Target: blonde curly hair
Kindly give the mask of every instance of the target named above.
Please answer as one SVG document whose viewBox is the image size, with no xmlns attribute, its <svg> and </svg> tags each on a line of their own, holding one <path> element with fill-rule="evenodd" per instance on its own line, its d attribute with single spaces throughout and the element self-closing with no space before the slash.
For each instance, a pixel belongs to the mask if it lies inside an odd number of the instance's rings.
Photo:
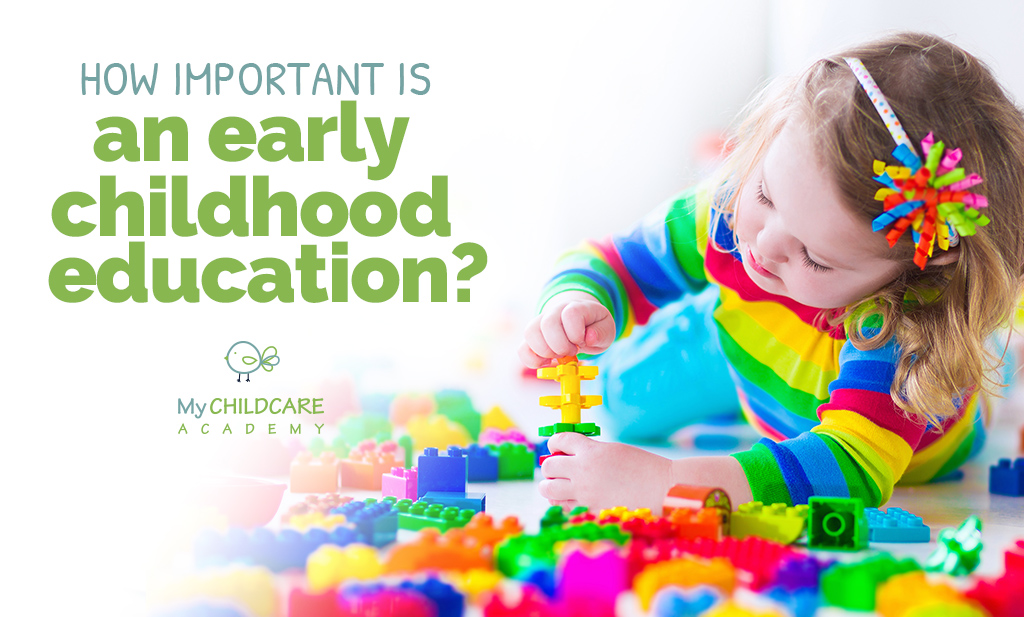
<svg viewBox="0 0 1024 617">
<path fill-rule="evenodd" d="M 864 63 L 914 143 L 931 131 L 948 146 L 962 149 L 965 171 L 979 173 L 985 181 L 971 190 L 988 198 L 990 224 L 973 236 L 961 238 L 956 261 L 943 265 L 930 264 L 922 271 L 912 264 L 914 245 L 908 233 L 892 248 L 891 259 L 906 264 L 897 278 L 855 305 L 822 311 L 817 325 L 821 330 L 845 321 L 848 337 L 858 349 L 878 349 L 894 336 L 902 350 L 891 392 L 894 402 L 912 418 L 937 425 L 954 412 L 962 397 L 978 388 L 992 395 L 1000 384 L 995 371 L 1003 361 L 985 345 L 995 331 L 1008 324 L 1017 306 L 1024 280 L 1024 117 L 983 62 L 957 46 L 935 35 L 900 31 L 817 61 L 798 77 L 772 80 L 740 113 L 741 120 L 729 136 L 731 152 L 718 172 L 715 207 L 733 213 L 740 190 L 790 116 L 800 112 L 808 121 L 819 159 L 836 184 L 844 204 L 867 225 L 882 211 L 882 203 L 873 198 L 880 185 L 871 177 L 875 158 L 893 163 L 894 141 L 843 57 L 857 57 Z"/>
</svg>

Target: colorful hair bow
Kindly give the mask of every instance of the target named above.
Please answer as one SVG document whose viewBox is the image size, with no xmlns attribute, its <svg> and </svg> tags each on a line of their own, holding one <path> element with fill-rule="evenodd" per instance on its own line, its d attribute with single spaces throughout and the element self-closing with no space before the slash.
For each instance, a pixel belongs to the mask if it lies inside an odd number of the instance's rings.
<svg viewBox="0 0 1024 617">
<path fill-rule="evenodd" d="M 875 199 L 884 202 L 884 212 L 873 220 L 872 229 L 877 232 L 892 224 L 886 236 L 890 246 L 894 246 L 907 229 L 912 229 L 916 249 L 913 261 L 923 270 L 937 243 L 942 251 L 958 244 L 960 236 L 974 235 L 979 227 L 986 225 L 991 221 L 978 210 L 988 205 L 985 197 L 965 190 L 984 181 L 977 173 L 967 174 L 963 168 L 957 166 L 963 156 L 959 148 L 946 151 L 943 141 L 935 142 L 931 132 L 919 143 L 926 160 L 921 160 L 888 103 L 860 60 L 855 58 L 845 58 L 877 110 L 897 145 L 891 154 L 903 165 L 887 165 L 884 161 L 874 160 L 874 179 L 887 186 L 876 191 Z"/>
</svg>

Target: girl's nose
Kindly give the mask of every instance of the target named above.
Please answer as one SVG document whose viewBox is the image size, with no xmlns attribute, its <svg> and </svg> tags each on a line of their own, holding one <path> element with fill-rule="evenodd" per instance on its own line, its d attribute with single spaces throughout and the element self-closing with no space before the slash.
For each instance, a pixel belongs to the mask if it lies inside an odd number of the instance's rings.
<svg viewBox="0 0 1024 617">
<path fill-rule="evenodd" d="M 764 259 L 772 264 L 781 264 L 787 262 L 789 250 L 787 247 L 792 237 L 779 225 L 771 221 L 767 223 L 758 236 L 758 248 Z"/>
</svg>

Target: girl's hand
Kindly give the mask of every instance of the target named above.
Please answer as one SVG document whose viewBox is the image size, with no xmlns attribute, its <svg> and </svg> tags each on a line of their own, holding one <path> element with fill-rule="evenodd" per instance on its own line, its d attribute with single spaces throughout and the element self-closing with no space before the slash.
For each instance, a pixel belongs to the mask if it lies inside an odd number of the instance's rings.
<svg viewBox="0 0 1024 617">
<path fill-rule="evenodd" d="M 615 339 L 615 323 L 609 311 L 590 294 L 578 291 L 569 291 L 559 294 L 549 301 L 542 312 L 529 323 L 524 334 L 524 341 L 517 352 L 521 360 L 528 368 L 538 368 L 550 365 L 552 359 L 570 356 L 580 353 L 595 354 L 604 352 Z"/>
<path fill-rule="evenodd" d="M 565 454 L 545 459 L 541 469 L 546 479 L 541 481 L 538 491 L 553 504 L 571 507 L 579 505 L 600 509 L 624 506 L 630 509 L 648 508 L 655 514 L 661 514 L 664 499 L 673 484 L 673 461 L 626 444 L 599 442 L 577 433 L 558 433 L 549 440 L 548 446 L 552 453 L 560 452 Z"/>
</svg>

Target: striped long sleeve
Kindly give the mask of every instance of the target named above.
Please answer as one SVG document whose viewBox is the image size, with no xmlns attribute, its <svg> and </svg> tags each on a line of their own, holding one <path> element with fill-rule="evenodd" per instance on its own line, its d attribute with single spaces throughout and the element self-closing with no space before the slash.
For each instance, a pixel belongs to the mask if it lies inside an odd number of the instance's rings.
<svg viewBox="0 0 1024 617">
<path fill-rule="evenodd" d="M 720 294 L 713 313 L 719 336 L 747 420 L 766 437 L 747 451 L 732 455 L 741 463 L 755 499 L 768 503 L 805 503 L 810 496 L 854 496 L 873 506 L 889 500 L 895 482 L 924 482 L 955 469 L 980 445 L 983 432 L 976 395 L 963 398 L 958 413 L 935 428 L 910 419 L 893 403 L 890 393 L 901 351 L 893 340 L 874 350 L 861 351 L 848 341 L 844 325 L 825 331 L 818 329 L 819 310 L 764 291 L 747 276 L 727 219 L 714 226 L 709 193 L 698 186 L 667 202 L 627 233 L 597 242 L 587 242 L 559 259 L 559 273 L 548 282 L 540 306 L 562 290 L 585 290 L 599 299 L 615 318 L 618 336 L 627 336 L 633 324 L 644 324 L 652 312 L 688 292 L 716 284 Z"/>
</svg>

